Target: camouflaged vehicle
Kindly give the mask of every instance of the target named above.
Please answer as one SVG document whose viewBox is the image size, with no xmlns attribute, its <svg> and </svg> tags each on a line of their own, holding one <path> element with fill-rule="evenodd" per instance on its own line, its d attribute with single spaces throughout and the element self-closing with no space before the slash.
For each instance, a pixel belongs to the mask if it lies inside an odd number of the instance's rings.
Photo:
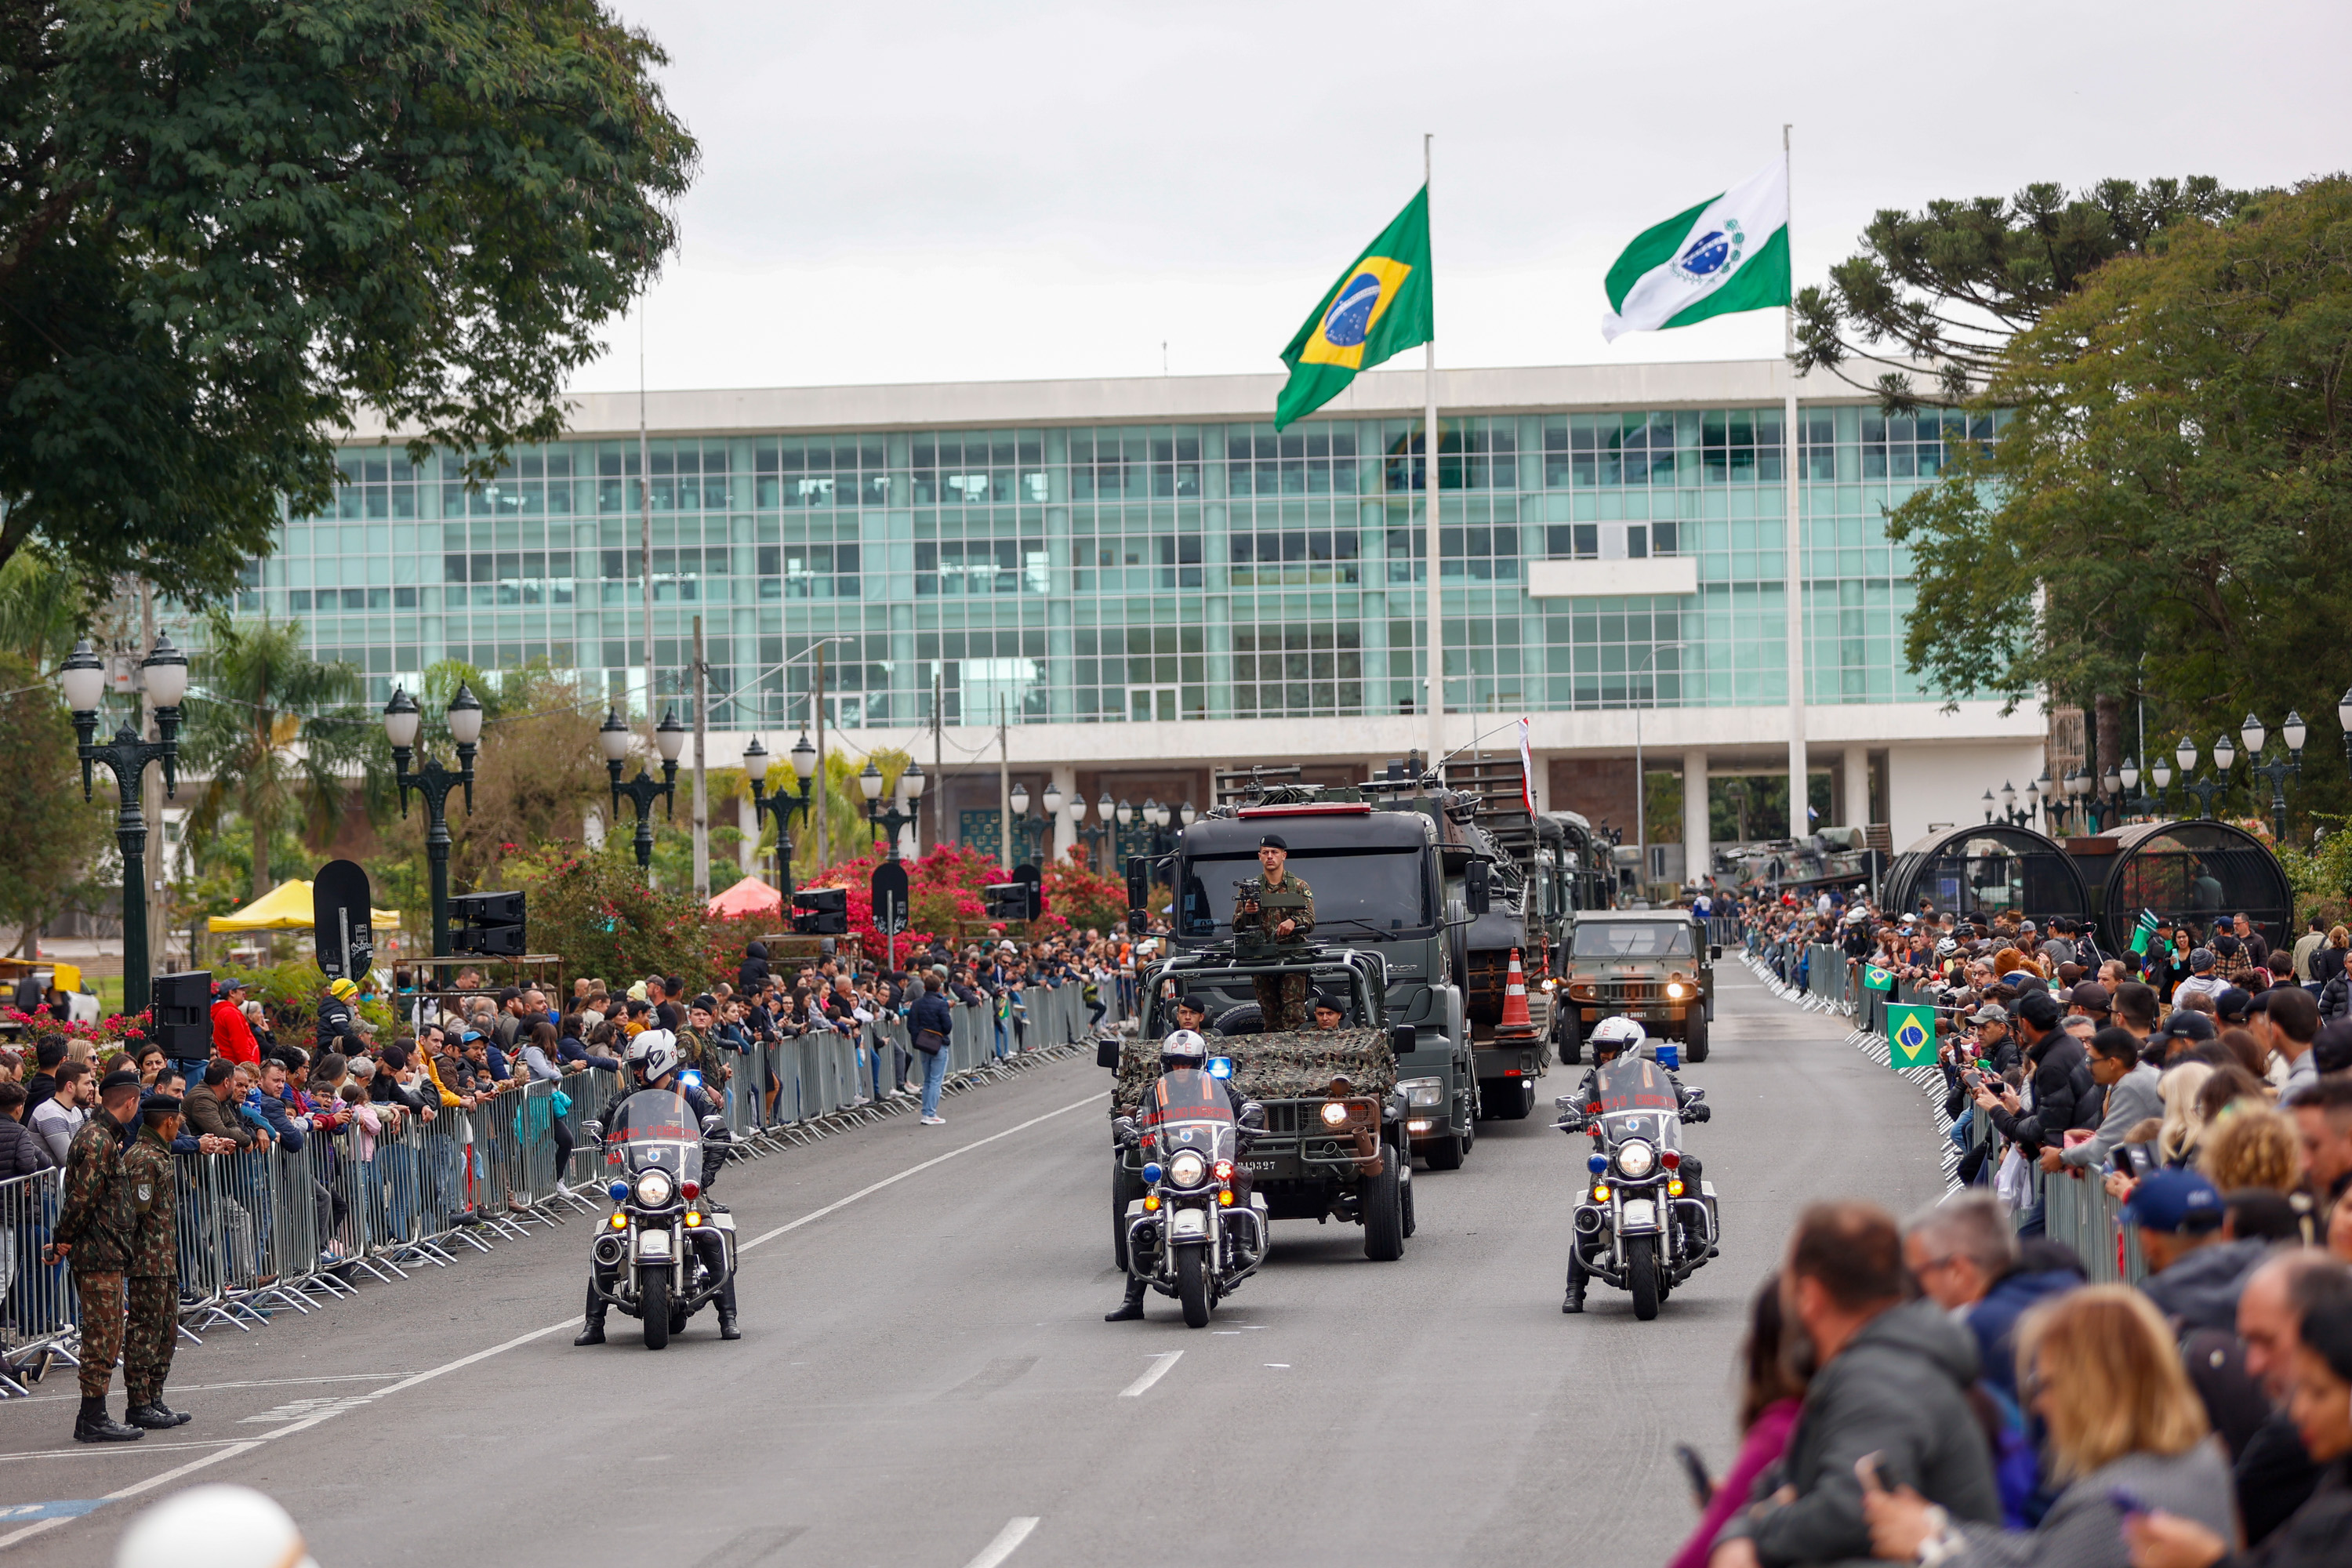
<svg viewBox="0 0 2352 1568">
<path fill-rule="evenodd" d="M 1146 973 L 1146 1012 L 1137 1035 L 1098 1042 L 1097 1064 L 1117 1070 L 1110 1115 L 1133 1116 L 1160 1069 L 1160 1043 L 1176 1026 L 1171 1016 L 1175 994 L 1235 985 L 1245 994 L 1254 976 L 1304 972 L 1319 991 L 1350 999 L 1350 1025 L 1333 1031 L 1225 1034 L 1205 1030 L 1212 1058 L 1230 1060 L 1232 1078 L 1245 1096 L 1265 1107 L 1265 1131 L 1250 1142 L 1240 1161 L 1272 1219 L 1339 1219 L 1364 1226 L 1366 1256 L 1379 1261 L 1397 1258 L 1414 1224 L 1403 1099 L 1398 1089 L 1398 1059 L 1412 1054 L 1415 1026 L 1387 1024 L 1385 965 L 1378 953 L 1331 947 L 1231 942 L 1179 954 Z M 1124 1269 L 1129 1206 L 1145 1195 L 1139 1152 L 1113 1146 L 1114 1258 Z"/>
</svg>

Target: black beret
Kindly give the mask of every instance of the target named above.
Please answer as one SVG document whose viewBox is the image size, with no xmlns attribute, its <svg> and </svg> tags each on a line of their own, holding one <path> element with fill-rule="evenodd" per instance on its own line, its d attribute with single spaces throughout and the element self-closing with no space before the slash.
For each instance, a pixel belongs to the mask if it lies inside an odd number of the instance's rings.
<svg viewBox="0 0 2352 1568">
<path fill-rule="evenodd" d="M 1274 848 L 1288 853 L 1288 847 L 1286 840 L 1279 835 L 1270 833 L 1262 836 L 1260 848 Z"/>
<path fill-rule="evenodd" d="M 178 1098 L 159 1094 L 147 1097 L 142 1102 L 142 1110 L 147 1113 L 158 1115 L 181 1114 L 184 1108 L 184 1102 Z"/>
<path fill-rule="evenodd" d="M 99 1087 L 101 1096 L 123 1087 L 138 1089 L 142 1087 L 142 1079 L 136 1071 L 125 1068 L 116 1070 L 105 1075 Z"/>
</svg>

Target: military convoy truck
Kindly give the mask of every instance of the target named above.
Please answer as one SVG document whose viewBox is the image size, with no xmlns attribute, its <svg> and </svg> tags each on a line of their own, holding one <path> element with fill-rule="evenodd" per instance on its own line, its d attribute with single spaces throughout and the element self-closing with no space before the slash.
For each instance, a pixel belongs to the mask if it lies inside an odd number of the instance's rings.
<svg viewBox="0 0 2352 1568">
<path fill-rule="evenodd" d="M 1580 1060 L 1582 1040 L 1599 1020 L 1620 1015 L 1637 1019 L 1650 1037 L 1681 1041 L 1688 1061 L 1705 1062 L 1715 1001 L 1713 962 L 1721 950 L 1709 944 L 1705 926 L 1685 908 L 1647 910 L 1614 909 L 1579 912 L 1570 922 L 1557 959 L 1557 1005 L 1563 1017 L 1563 1061 Z"/>
</svg>

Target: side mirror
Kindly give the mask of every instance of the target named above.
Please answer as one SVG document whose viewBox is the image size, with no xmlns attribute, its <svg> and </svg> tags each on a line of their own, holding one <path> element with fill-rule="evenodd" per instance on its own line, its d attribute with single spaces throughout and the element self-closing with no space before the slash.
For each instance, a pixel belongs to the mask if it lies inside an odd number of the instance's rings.
<svg viewBox="0 0 2352 1568">
<path fill-rule="evenodd" d="M 1127 929 L 1129 934 L 1139 936 L 1148 934 L 1149 929 L 1148 910 L 1140 907 L 1130 907 L 1127 913 Z"/>
<path fill-rule="evenodd" d="M 1466 863 L 1465 869 L 1465 902 L 1466 912 L 1474 918 L 1489 913 L 1492 893 L 1488 863 L 1482 859 L 1473 858 Z"/>
<path fill-rule="evenodd" d="M 1150 882 L 1148 862 L 1144 857 L 1130 857 L 1126 863 L 1125 873 L 1128 905 L 1131 922 L 1135 913 L 1147 910 L 1150 895 Z"/>
<path fill-rule="evenodd" d="M 1098 1068 L 1115 1070 L 1119 1067 L 1122 1047 L 1121 1041 L 1117 1037 L 1106 1037 L 1097 1040 L 1097 1060 Z"/>
<path fill-rule="evenodd" d="M 1263 1131 L 1265 1120 L 1265 1110 L 1262 1104 L 1254 1100 L 1246 1100 L 1242 1106 L 1236 1119 L 1238 1127 L 1253 1131 Z"/>
<path fill-rule="evenodd" d="M 1133 1118 L 1122 1116 L 1114 1120 L 1113 1126 L 1115 1143 L 1121 1148 L 1134 1147 L 1140 1139 L 1138 1129 Z"/>
<path fill-rule="evenodd" d="M 1720 943 L 1713 943 L 1709 946 L 1708 954 L 1710 961 L 1720 960 L 1722 956 L 1722 947 Z"/>
<path fill-rule="evenodd" d="M 1704 1088 L 1694 1087 L 1686 1089 L 1687 1098 L 1692 1101 L 1705 1100 L 1706 1091 Z"/>
<path fill-rule="evenodd" d="M 1392 1051 L 1397 1057 L 1402 1058 L 1412 1052 L 1417 1047 L 1417 1027 L 1412 1025 L 1401 1024 L 1391 1026 L 1389 1032 Z"/>
<path fill-rule="evenodd" d="M 583 1131 L 591 1145 L 601 1145 L 604 1137 L 604 1127 L 601 1121 L 593 1119 L 588 1119 L 582 1123 Z"/>
<path fill-rule="evenodd" d="M 700 1119 L 700 1130 L 705 1136 L 714 1136 L 725 1131 L 724 1116 L 714 1114 Z"/>
</svg>

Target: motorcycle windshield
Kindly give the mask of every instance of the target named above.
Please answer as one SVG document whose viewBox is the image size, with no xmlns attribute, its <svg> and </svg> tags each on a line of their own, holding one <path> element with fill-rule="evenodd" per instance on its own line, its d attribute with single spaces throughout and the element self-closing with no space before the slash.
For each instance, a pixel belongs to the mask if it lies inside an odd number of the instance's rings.
<svg viewBox="0 0 2352 1568">
<path fill-rule="evenodd" d="M 1142 1108 L 1142 1125 L 1155 1138 L 1163 1152 L 1192 1146 L 1212 1158 L 1230 1155 L 1234 1129 L 1234 1112 L 1223 1081 L 1198 1069 L 1177 1069 L 1161 1074 Z"/>
<path fill-rule="evenodd" d="M 1680 1118 L 1675 1088 L 1666 1072 L 1650 1059 L 1636 1058 L 1614 1062 L 1598 1071 L 1596 1095 L 1608 1136 L 1612 1142 L 1633 1137 L 1647 1139 L 1665 1148 L 1678 1148 Z"/>
<path fill-rule="evenodd" d="M 606 1162 L 629 1173 L 657 1166 L 680 1180 L 700 1180 L 700 1125 L 687 1100 L 672 1091 L 640 1090 L 615 1108 L 606 1133 Z"/>
</svg>

